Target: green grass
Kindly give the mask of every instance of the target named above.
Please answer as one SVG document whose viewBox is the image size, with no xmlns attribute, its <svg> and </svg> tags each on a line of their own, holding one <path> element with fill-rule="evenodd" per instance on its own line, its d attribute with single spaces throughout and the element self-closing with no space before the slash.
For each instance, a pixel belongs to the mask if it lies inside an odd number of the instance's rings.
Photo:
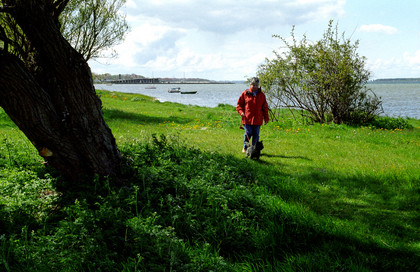
<svg viewBox="0 0 420 272">
<path fill-rule="evenodd" d="M 124 156 L 125 186 L 118 188 L 103 180 L 94 180 L 77 200 L 66 201 L 66 192 L 59 192 L 61 179 L 44 166 L 35 150 L 0 108 L 0 268 L 6 271 L 417 271 L 420 267 L 420 120 L 382 118 L 370 127 L 354 127 L 343 125 L 302 125 L 285 112 L 281 121 L 262 126 L 261 135 L 265 147 L 260 161 L 249 161 L 242 153 L 243 130 L 239 130 L 240 120 L 234 107 L 227 105 L 211 108 L 159 102 L 145 96 L 99 91 L 103 104 L 103 113 Z"/>
</svg>

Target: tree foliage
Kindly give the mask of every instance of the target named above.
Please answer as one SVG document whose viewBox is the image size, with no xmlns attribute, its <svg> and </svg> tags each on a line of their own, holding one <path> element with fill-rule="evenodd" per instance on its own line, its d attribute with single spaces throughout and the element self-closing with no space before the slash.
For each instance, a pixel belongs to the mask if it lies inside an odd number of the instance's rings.
<svg viewBox="0 0 420 272">
<path fill-rule="evenodd" d="M 78 52 L 82 54 L 86 61 L 100 57 L 112 57 L 116 56 L 116 52 L 104 53 L 123 40 L 125 35 L 129 31 L 129 26 L 125 20 L 125 16 L 118 12 L 127 0 L 66 0 L 64 1 L 56 1 L 57 5 L 57 9 L 56 16 L 59 20 L 61 26 L 60 30 L 62 34 Z M 30 52 L 30 44 L 14 18 L 9 13 L 0 13 L 0 23 L 3 27 L 0 30 L 0 40 L 6 43 L 10 51 L 28 61 L 34 56 Z M 3 39 L 8 36 L 8 40 Z"/>
<path fill-rule="evenodd" d="M 336 123 L 362 123 L 367 122 L 382 111 L 381 101 L 366 85 L 371 74 L 365 67 L 365 58 L 357 55 L 358 41 L 353 44 L 350 40 L 338 34 L 337 26 L 333 28 L 333 21 L 329 22 L 328 28 L 322 39 L 314 43 L 308 41 L 305 34 L 300 42 L 296 40 L 293 27 L 291 34 L 292 41 L 290 42 L 286 39 L 277 35 L 273 36 L 282 40 L 286 48 L 283 52 L 275 52 L 275 58 L 266 60 L 264 64 L 259 67 L 258 74 L 271 107 L 276 108 L 286 107 L 292 110 L 297 109 L 303 110 L 303 115 L 309 117 L 312 121 L 322 123 L 332 121 Z"/>
<path fill-rule="evenodd" d="M 70 0 L 60 17 L 61 27 L 61 31 L 63 35 L 77 51 L 83 55 L 86 60 L 107 56 L 115 56 L 115 51 L 108 55 L 103 52 L 122 41 L 129 28 L 125 20 L 125 16 L 119 12 L 120 8 L 125 4 L 126 0 Z"/>
</svg>

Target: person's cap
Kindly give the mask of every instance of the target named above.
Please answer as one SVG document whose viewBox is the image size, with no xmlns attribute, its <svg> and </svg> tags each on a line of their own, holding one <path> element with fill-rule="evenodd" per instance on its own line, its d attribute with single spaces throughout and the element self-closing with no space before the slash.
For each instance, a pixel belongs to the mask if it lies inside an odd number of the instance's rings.
<svg viewBox="0 0 420 272">
<path fill-rule="evenodd" d="M 250 84 L 251 85 L 259 85 L 259 79 L 257 77 L 253 77 L 252 79 L 251 77 Z"/>
</svg>

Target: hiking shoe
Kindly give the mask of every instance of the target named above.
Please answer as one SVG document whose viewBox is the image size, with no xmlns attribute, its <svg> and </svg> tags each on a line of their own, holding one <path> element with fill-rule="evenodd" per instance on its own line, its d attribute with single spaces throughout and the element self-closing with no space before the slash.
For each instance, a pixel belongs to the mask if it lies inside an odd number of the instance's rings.
<svg viewBox="0 0 420 272">
<path fill-rule="evenodd" d="M 246 153 L 246 149 L 244 149 L 246 148 L 242 149 L 242 153 Z"/>
</svg>

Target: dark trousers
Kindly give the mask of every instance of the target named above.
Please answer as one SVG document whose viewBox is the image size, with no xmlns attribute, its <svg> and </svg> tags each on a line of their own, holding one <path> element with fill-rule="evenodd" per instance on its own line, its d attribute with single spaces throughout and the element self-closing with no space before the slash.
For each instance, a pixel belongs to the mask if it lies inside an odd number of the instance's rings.
<svg viewBox="0 0 420 272">
<path fill-rule="evenodd" d="M 245 132 L 244 137 L 244 147 L 246 150 L 246 143 L 248 143 L 251 139 L 252 137 L 252 145 L 254 145 L 259 141 L 259 137 L 260 127 L 262 126 L 256 125 L 244 125 Z"/>
</svg>

